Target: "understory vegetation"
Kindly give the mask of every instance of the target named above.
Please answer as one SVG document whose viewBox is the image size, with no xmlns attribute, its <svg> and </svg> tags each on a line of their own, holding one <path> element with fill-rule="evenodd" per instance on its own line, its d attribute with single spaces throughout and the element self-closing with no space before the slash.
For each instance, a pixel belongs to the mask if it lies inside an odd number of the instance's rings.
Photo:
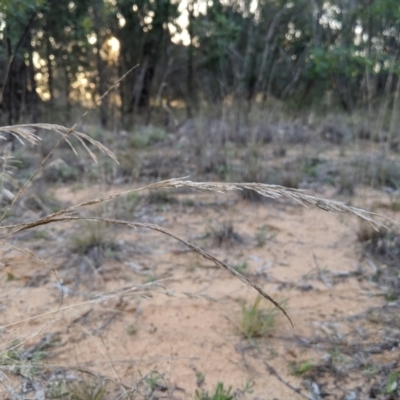
<svg viewBox="0 0 400 400">
<path fill-rule="evenodd" d="M 190 189 L 223 191 L 236 190 L 238 194 L 230 198 L 232 203 L 244 201 L 265 207 L 282 197 L 292 199 L 328 210 L 355 214 L 362 218 L 357 234 L 360 245 L 360 257 L 373 266 L 373 273 L 335 274 L 317 266 L 317 277 L 329 288 L 353 276 L 368 280 L 382 289 L 385 306 L 372 308 L 348 321 L 350 325 L 361 318 L 372 323 L 398 329 L 397 304 L 400 288 L 398 271 L 399 251 L 397 224 L 390 220 L 376 223 L 376 216 L 343 203 L 313 198 L 296 189 L 310 189 L 318 193 L 332 193 L 350 204 L 359 190 L 385 190 L 387 201 L 370 203 L 371 210 L 383 210 L 389 214 L 398 212 L 396 169 L 395 150 L 386 149 L 386 143 L 371 143 L 353 136 L 343 144 L 329 143 L 316 127 L 316 134 L 311 128 L 300 150 L 279 136 L 279 148 L 287 148 L 286 154 L 274 155 L 274 137 L 265 145 L 252 143 L 236 145 L 234 141 L 204 144 L 203 153 L 208 147 L 225 158 L 223 176 L 218 166 L 190 171 L 197 153 L 190 156 L 194 142 L 185 144 L 186 131 L 177 135 L 165 134 L 163 140 L 141 147 L 140 158 L 132 160 L 139 176 L 126 174 L 126 165 L 112 164 L 102 157 L 96 164 L 87 159 L 70 155 L 71 149 L 64 145 L 56 147 L 51 160 L 15 202 L 19 190 L 42 158 L 36 149 L 19 145 L 14 153 L 3 153 L 2 189 L 3 241 L 18 234 L 18 241 L 11 242 L 24 252 L 24 243 L 36 243 L 33 247 L 40 251 L 50 245 L 56 249 L 62 247 L 61 255 L 67 260 L 59 272 L 40 261 L 42 267 L 57 274 L 55 285 L 64 298 L 78 298 L 85 292 L 83 304 L 103 303 L 113 298 L 135 298 L 138 290 L 151 293 L 162 278 L 151 265 L 140 265 L 134 260 L 143 250 L 138 243 L 130 244 L 120 235 L 126 227 L 155 229 L 168 235 L 168 230 L 153 224 L 162 222 L 162 215 L 173 210 L 193 210 L 204 206 L 191 194 Z M 150 398 L 160 391 L 172 390 L 164 375 L 153 370 L 128 388 L 113 378 L 85 369 L 50 368 L 51 356 L 60 345 L 63 332 L 45 334 L 39 341 L 15 336 L 1 351 L 2 384 L 9 395 L 19 398 L 19 389 L 14 385 L 12 376 L 19 377 L 43 391 L 50 398 L 87 399 L 109 399 L 118 394 L 119 398 Z M 314 382 L 349 371 L 359 371 L 371 380 L 370 393 L 378 393 L 382 398 L 389 399 L 397 394 L 396 364 L 364 363 L 357 353 L 369 354 L 370 349 L 360 347 L 357 352 L 334 341 L 324 345 L 328 355 L 319 360 L 307 359 L 288 364 L 288 373 L 305 381 L 305 391 L 317 391 L 306 382 Z M 255 346 L 274 336 L 282 322 L 278 308 L 267 308 L 260 296 L 239 308 L 231 331 Z M 262 250 L 275 241 L 279 229 L 264 223 L 259 225 L 251 237 L 241 233 L 239 226 L 229 221 L 207 223 L 206 233 L 198 239 L 204 245 L 226 250 L 249 246 Z M 106 193 L 101 197 L 76 205 L 55 199 L 51 187 L 62 189 L 66 183 L 71 193 L 77 193 L 93 185 L 123 187 L 134 184 L 134 188 L 109 197 Z M 179 238 L 182 243 L 202 256 L 225 268 L 269 298 L 261 288 L 253 285 L 261 275 L 254 275 L 245 254 L 230 267 L 195 245 Z M 109 265 L 122 263 L 143 279 L 140 285 L 105 291 L 105 282 L 110 279 Z M 198 380 L 198 391 L 192 395 L 199 399 L 228 399 L 251 395 L 253 389 L 225 388 L 221 382 L 210 392 L 203 388 L 203 380 Z M 31 128 L 45 140 L 52 141 L 48 131 L 40 131 L 41 127 L 15 127 L 6 129 L 25 141 L 36 140 Z M 191 172 L 207 181 L 220 180 L 219 183 L 201 183 L 178 179 L 146 184 L 154 179 Z M 110 134 L 104 131 L 100 139 L 111 147 L 118 158 L 126 150 L 123 141 L 116 146 L 112 143 Z M 99 336 L 117 318 L 114 314 L 105 325 L 86 326 L 90 335 Z M 30 279 L 28 286 L 39 286 L 49 281 L 50 275 L 42 273 Z M 228 184 L 232 176 L 243 177 L 247 168 L 254 178 L 239 184 Z M 128 325 L 125 331 L 134 338 L 141 329 L 137 322 Z M 4 284 L 18 282 L 18 273 L 6 272 Z M 62 270 L 77 267 L 75 274 L 67 279 L 58 277 Z M 85 140 L 86 136 L 72 130 L 70 142 L 74 149 L 78 144 L 72 135 Z M 309 290 L 312 275 L 307 275 L 298 289 Z M 81 307 L 79 302 L 60 307 L 59 313 L 68 308 Z M 363 146 L 372 148 L 371 156 L 359 151 Z M 267 371 L 281 379 L 274 368 L 266 364 Z M 79 222 L 76 226 L 63 229 L 63 223 Z M 45 227 L 53 223 L 60 226 L 56 232 Z M 296 184 L 288 184 L 288 178 L 297 175 Z M 265 172 L 264 180 L 250 171 Z M 153 215 L 152 223 L 147 223 L 143 216 Z M 384 342 L 378 353 L 392 344 Z M 276 357 L 272 348 L 269 354 L 272 360 Z M 189 158 L 175 161 L 182 154 Z M 167 161 L 169 153 L 176 159 Z M 95 147 L 103 148 L 90 138 Z M 136 187 L 140 182 L 145 190 Z"/>
</svg>

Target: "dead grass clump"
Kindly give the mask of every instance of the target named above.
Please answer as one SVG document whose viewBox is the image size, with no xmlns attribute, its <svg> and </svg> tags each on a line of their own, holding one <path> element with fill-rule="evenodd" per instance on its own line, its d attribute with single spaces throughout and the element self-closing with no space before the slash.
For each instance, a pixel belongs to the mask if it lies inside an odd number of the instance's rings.
<svg viewBox="0 0 400 400">
<path fill-rule="evenodd" d="M 276 129 L 272 126 L 265 124 L 260 124 L 254 128 L 254 135 L 255 142 L 259 143 L 260 144 L 267 144 L 271 143 L 274 139 L 276 133 Z"/>
<path fill-rule="evenodd" d="M 114 252 L 118 250 L 118 246 L 115 241 L 111 238 L 110 231 L 104 222 L 100 222 L 98 223 L 82 223 L 79 232 L 72 237 L 71 244 L 71 251 L 81 256 L 86 256 L 93 261 L 95 268 L 99 268 L 102 264 L 105 256 L 114 254 Z"/>
<path fill-rule="evenodd" d="M 224 222 L 215 227 L 215 226 L 211 228 L 210 236 L 215 246 L 220 246 L 229 247 L 233 246 L 237 244 L 243 243 L 243 237 L 237 233 L 234 229 L 233 223 L 229 221 L 230 222 Z"/>
<path fill-rule="evenodd" d="M 141 173 L 141 162 L 139 153 L 138 153 L 133 150 L 128 151 L 119 153 L 119 158 L 120 164 L 117 169 L 117 175 L 122 178 L 122 182 L 129 182 L 134 181 L 138 179 Z"/>
<path fill-rule="evenodd" d="M 85 377 L 81 379 L 76 379 L 71 382 L 67 383 L 64 388 L 61 385 L 60 389 L 60 393 L 57 392 L 58 398 L 64 399 L 62 398 L 73 400 L 102 400 L 106 398 L 107 381 L 104 380 L 99 377 Z M 55 393 L 53 387 L 53 398 Z"/>
<path fill-rule="evenodd" d="M 280 125 L 277 130 L 279 137 L 285 142 L 293 144 L 307 144 L 310 140 L 310 136 L 309 136 L 307 127 L 299 121 L 296 121 L 292 123 L 285 123 Z"/>
<path fill-rule="evenodd" d="M 116 201 L 110 209 L 110 216 L 117 219 L 121 219 L 130 220 L 134 219 L 137 210 L 142 198 L 136 193 L 131 193 L 126 196 L 118 199 Z"/>
<path fill-rule="evenodd" d="M 368 124 L 362 123 L 358 126 L 356 133 L 357 137 L 360 139 L 365 140 L 370 140 L 371 138 L 371 128 Z"/>
<path fill-rule="evenodd" d="M 273 153 L 274 157 L 278 158 L 282 158 L 286 156 L 287 152 L 286 148 L 282 145 L 278 145 L 280 146 L 276 146 L 273 150 Z"/>
<path fill-rule="evenodd" d="M 201 175 L 215 175 L 221 179 L 225 178 L 228 172 L 228 161 L 227 156 L 223 148 L 215 148 L 204 146 L 196 157 L 197 173 Z"/>
<path fill-rule="evenodd" d="M 160 206 L 167 205 L 177 204 L 178 200 L 167 191 L 163 190 L 158 190 L 154 191 L 151 191 L 146 197 L 146 198 L 145 202 L 148 204 Z"/>
<path fill-rule="evenodd" d="M 251 147 L 248 149 L 247 153 L 244 158 L 243 163 L 243 168 L 240 174 L 240 180 L 243 182 L 247 182 L 251 183 L 258 182 L 268 182 L 268 172 L 264 166 L 263 166 L 261 153 L 257 144 L 253 143 Z M 244 189 L 240 194 L 241 198 L 248 201 L 253 202 L 265 202 L 266 198 L 262 196 L 258 193 L 250 190 Z"/>
<path fill-rule="evenodd" d="M 320 128 L 320 132 L 319 134 L 321 138 L 334 144 L 340 145 L 341 144 L 350 138 L 351 135 L 349 130 L 344 125 L 337 117 L 335 118 L 330 116 L 323 122 Z"/>
<path fill-rule="evenodd" d="M 278 180 L 277 184 L 289 188 L 298 189 L 302 181 L 302 176 L 300 172 L 298 171 L 281 171 L 281 172 L 278 176 Z"/>
<path fill-rule="evenodd" d="M 21 201 L 21 207 L 35 212 L 43 216 L 52 212 L 55 212 L 63 208 L 64 204 L 53 196 L 45 191 L 36 190 L 34 191 L 30 191 Z"/>
<path fill-rule="evenodd" d="M 353 196 L 354 195 L 357 184 L 357 180 L 353 172 L 351 169 L 345 168 L 341 168 L 339 172 L 339 174 L 335 181 L 335 185 L 337 188 L 337 193 L 340 194 L 349 196 Z"/>
<path fill-rule="evenodd" d="M 358 240 L 363 243 L 363 247 L 366 254 L 374 260 L 378 265 L 376 270 L 372 278 L 373 281 L 381 286 L 386 295 L 387 300 L 395 300 L 400 297 L 400 234 L 396 229 L 389 231 L 381 229 L 375 230 L 363 223 L 360 223 L 360 227 L 358 233 Z"/>
<path fill-rule="evenodd" d="M 180 158 L 169 157 L 165 154 L 158 150 L 159 151 L 148 154 L 146 158 L 142 159 L 138 170 L 137 170 L 141 178 L 160 179 L 164 179 L 170 176 L 170 172 L 174 171 L 175 164 L 179 164 Z M 129 153 L 127 156 L 129 157 Z"/>
<path fill-rule="evenodd" d="M 357 233 L 358 240 L 362 243 L 376 241 L 380 239 L 385 237 L 386 233 L 386 229 L 375 229 L 370 225 L 363 221 L 360 221 L 359 226 Z"/>
<path fill-rule="evenodd" d="M 387 187 L 391 189 L 396 189 L 400 188 L 400 163 L 396 160 L 390 159 L 382 155 L 372 154 L 368 154 L 354 160 L 352 164 L 356 172 L 356 177 L 359 182 L 375 187 Z"/>
</svg>

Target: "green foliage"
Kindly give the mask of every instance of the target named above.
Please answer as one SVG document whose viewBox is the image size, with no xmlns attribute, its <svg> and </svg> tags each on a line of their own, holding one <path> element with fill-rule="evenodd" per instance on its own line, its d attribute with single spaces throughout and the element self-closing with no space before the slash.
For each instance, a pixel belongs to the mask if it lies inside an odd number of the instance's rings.
<svg viewBox="0 0 400 400">
<path fill-rule="evenodd" d="M 144 381 L 151 391 L 153 391 L 155 390 L 157 386 L 161 385 L 163 379 L 162 375 L 158 372 L 156 371 L 152 371 L 149 375 L 148 373 L 144 379 Z"/>
<path fill-rule="evenodd" d="M 209 393 L 208 391 L 204 390 L 198 391 L 200 390 L 196 390 L 195 397 L 196 400 L 233 400 L 234 398 L 233 394 L 231 394 L 232 388 L 230 387 L 226 389 L 223 384 L 224 383 L 218 382 L 215 388 L 213 393 Z"/>
<path fill-rule="evenodd" d="M 0 57 L 7 59 L 19 44 L 18 55 L 32 70 L 26 72 L 26 89 L 30 89 L 30 75 L 34 74 L 41 93 L 49 91 L 61 103 L 65 101 L 70 108 L 72 100 L 87 104 L 93 101 L 106 84 L 140 62 L 136 71 L 127 77 L 117 96 L 104 101 L 102 105 L 114 113 L 117 106 L 123 117 L 133 114 L 136 109 L 158 108 L 168 96 L 167 112 L 171 117 L 170 100 L 186 101 L 200 96 L 213 104 L 245 98 L 250 101 L 261 97 L 265 101 L 267 93 L 288 101 L 293 105 L 303 106 L 311 92 L 319 105 L 326 94 L 333 94 L 337 103 L 349 111 L 365 102 L 364 83 L 368 71 L 371 87 L 369 96 L 379 98 L 395 91 L 396 81 L 400 75 L 399 56 L 396 36 L 400 29 L 400 13 L 397 0 L 377 0 L 366 3 L 361 0 L 349 2 L 319 2 L 262 0 L 255 2 L 208 2 L 204 9 L 193 2 L 195 12 L 191 13 L 186 35 L 181 35 L 183 27 L 178 23 L 180 12 L 189 12 L 170 0 L 84 0 L 72 2 L 68 0 L 3 0 L 0 5 Z M 133 147 L 140 148 L 148 146 L 148 140 L 136 136 L 131 142 Z M 110 49 L 110 38 L 118 39 L 119 49 Z M 178 42 L 190 36 L 190 46 L 185 47 Z M 132 118 L 122 118 L 127 127 L 131 126 Z M 39 56 L 32 68 L 32 55 Z M 246 109 L 239 107 L 239 115 L 245 114 Z M 141 118 L 143 114 L 139 113 L 134 116 Z M 148 113 L 148 123 L 152 116 Z"/>
<path fill-rule="evenodd" d="M 305 374 L 314 368 L 314 363 L 310 360 L 306 360 L 306 361 L 294 364 L 293 363 L 290 369 L 291 370 L 291 374 L 297 376 L 301 376 Z"/>
<path fill-rule="evenodd" d="M 365 367 L 363 371 L 363 375 L 365 375 L 367 377 L 371 377 L 375 375 L 379 372 L 379 368 L 375 365 L 369 365 Z"/>
<path fill-rule="evenodd" d="M 276 232 L 271 231 L 268 225 L 264 224 L 263 225 L 257 228 L 257 233 L 256 231 L 255 238 L 257 247 L 264 247 L 264 246 L 268 240 L 271 240 L 275 238 L 276 234 Z"/>
<path fill-rule="evenodd" d="M 303 161 L 303 172 L 313 178 L 317 177 L 318 168 L 319 164 L 320 166 L 321 160 L 317 157 L 305 157 Z"/>
<path fill-rule="evenodd" d="M 132 135 L 129 141 L 130 148 L 136 148 L 140 149 L 145 148 L 157 143 L 162 142 L 169 136 L 163 129 L 156 127 L 147 127 L 147 129 L 143 132 Z"/>
<path fill-rule="evenodd" d="M 0 366 L 4 367 L 6 366 L 13 374 L 30 378 L 40 373 L 40 361 L 47 357 L 49 348 L 55 344 L 50 337 L 47 339 L 43 340 L 33 347 L 26 349 L 22 348 L 21 344 L 18 340 L 14 340 L 10 348 L 0 353 Z"/>
<path fill-rule="evenodd" d="M 400 375 L 400 371 L 394 371 L 389 374 L 386 388 L 385 393 L 387 394 L 391 394 L 398 393 L 398 386 Z"/>
</svg>

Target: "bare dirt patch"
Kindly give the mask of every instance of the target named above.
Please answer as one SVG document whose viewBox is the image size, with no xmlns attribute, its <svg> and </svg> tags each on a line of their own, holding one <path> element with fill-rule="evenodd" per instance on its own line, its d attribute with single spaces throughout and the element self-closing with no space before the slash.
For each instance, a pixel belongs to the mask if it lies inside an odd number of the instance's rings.
<svg viewBox="0 0 400 400">
<path fill-rule="evenodd" d="M 45 233 L 16 238 L 13 245 L 34 249 L 40 260 L 5 248 L 2 254 L 1 280 L 2 340 L 9 349 L 1 363 L 12 371 L 11 378 L 2 378 L 5 390 L 8 386 L 27 398 L 56 398 L 79 389 L 70 386 L 82 375 L 91 377 L 86 385 L 99 391 L 103 388 L 94 379 L 112 380 L 105 390 L 106 398 L 119 398 L 132 392 L 136 398 L 163 398 L 184 399 L 211 396 L 220 381 L 224 384 L 222 392 L 248 399 L 328 398 L 339 399 L 389 398 L 397 389 L 399 329 L 396 301 L 385 299 L 379 284 L 372 282 L 371 257 L 365 255 L 357 238 L 358 223 L 355 219 L 304 208 L 289 202 L 250 203 L 237 196 L 210 194 L 172 194 L 174 201 L 142 199 L 135 211 L 135 220 L 156 223 L 201 246 L 242 273 L 283 304 L 294 323 L 295 333 L 283 315 L 275 314 L 272 328 L 266 337 L 244 338 L 241 326 L 244 307 L 254 304 L 258 294 L 223 270 L 194 254 L 172 239 L 151 231 L 106 227 L 103 234 L 116 245 L 102 248 L 101 259 L 94 260 L 95 252 L 79 253 L 66 240 L 86 233 L 87 226 L 69 223 L 49 227 Z M 101 186 L 78 190 L 65 186 L 53 193 L 58 200 L 74 203 L 116 190 Z M 266 302 L 261 300 L 261 307 L 271 313 Z"/>
</svg>

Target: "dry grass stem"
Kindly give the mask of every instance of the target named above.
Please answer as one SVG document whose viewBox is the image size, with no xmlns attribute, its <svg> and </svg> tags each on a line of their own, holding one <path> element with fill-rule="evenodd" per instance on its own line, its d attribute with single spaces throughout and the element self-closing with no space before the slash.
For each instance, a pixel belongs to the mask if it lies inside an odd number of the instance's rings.
<svg viewBox="0 0 400 400">
<path fill-rule="evenodd" d="M 91 159 L 95 162 L 97 162 L 97 157 L 90 149 L 86 143 L 87 142 L 118 163 L 117 157 L 105 146 L 101 143 L 88 135 L 71 128 L 67 128 L 63 126 L 54 124 L 39 123 L 37 124 L 31 124 L 17 125 L 10 127 L 0 127 L 0 132 L 7 132 L 12 133 L 23 145 L 23 138 L 35 146 L 42 139 L 34 133 L 36 130 L 41 129 L 58 133 L 63 139 L 67 141 L 73 152 L 77 155 L 77 152 L 67 137 L 71 135 L 78 140 L 87 152 Z"/>
<path fill-rule="evenodd" d="M 128 194 L 145 190 L 158 189 L 177 188 L 181 187 L 204 191 L 212 191 L 222 193 L 247 189 L 254 191 L 263 196 L 275 199 L 284 198 L 293 200 L 306 207 L 310 205 L 329 212 L 353 215 L 368 223 L 375 229 L 384 228 L 389 229 L 386 225 L 375 219 L 381 219 L 393 226 L 400 227 L 400 224 L 388 217 L 358 208 L 349 206 L 342 202 L 325 199 L 305 194 L 303 190 L 287 188 L 282 186 L 257 183 L 246 183 L 196 182 L 180 179 L 171 179 L 169 180 L 161 181 L 138 188 L 120 192 L 107 196 L 89 200 L 48 215 L 40 219 L 26 223 L 4 226 L 0 226 L 2 230 L 18 228 L 13 232 L 9 233 L 0 239 L 4 239 L 22 230 L 28 229 L 51 222 L 60 217 L 72 217 L 75 212 L 80 208 L 95 205 L 116 199 Z"/>
<path fill-rule="evenodd" d="M 138 286 L 132 286 L 119 288 L 112 291 L 107 292 L 103 292 L 93 293 L 88 294 L 89 299 L 81 302 L 71 304 L 66 306 L 62 306 L 62 301 L 59 307 L 47 312 L 29 317 L 13 322 L 1 326 L 1 328 L 6 329 L 12 326 L 42 318 L 48 316 L 60 313 L 78 307 L 93 304 L 99 304 L 115 298 L 127 297 L 131 295 L 144 295 L 147 293 L 146 289 L 153 287 L 164 287 L 159 283 L 167 280 L 165 279 L 151 282 Z"/>
</svg>

